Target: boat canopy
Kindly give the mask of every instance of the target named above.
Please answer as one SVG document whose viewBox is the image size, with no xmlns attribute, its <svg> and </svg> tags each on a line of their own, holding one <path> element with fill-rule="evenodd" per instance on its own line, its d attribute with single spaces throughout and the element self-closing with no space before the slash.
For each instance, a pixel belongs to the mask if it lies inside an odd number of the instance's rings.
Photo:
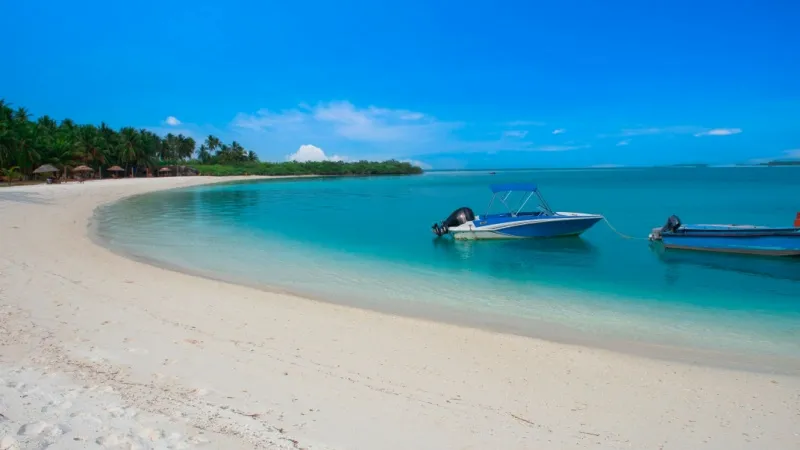
<svg viewBox="0 0 800 450">
<path fill-rule="evenodd" d="M 486 215 L 488 215 L 495 200 L 498 199 L 509 211 L 512 217 L 516 217 L 534 194 L 539 200 L 540 208 L 544 214 L 553 215 L 554 213 L 539 191 L 537 185 L 533 183 L 505 183 L 503 184 L 494 184 L 490 185 L 493 195 L 488 207 Z M 523 199 L 521 203 L 515 210 L 508 205 L 507 201 L 512 192 L 527 192 L 528 194 Z"/>
<path fill-rule="evenodd" d="M 533 192 L 537 191 L 537 185 L 532 183 L 505 183 L 503 184 L 494 184 L 490 185 L 490 189 L 491 189 L 493 193 L 516 191 Z"/>
</svg>

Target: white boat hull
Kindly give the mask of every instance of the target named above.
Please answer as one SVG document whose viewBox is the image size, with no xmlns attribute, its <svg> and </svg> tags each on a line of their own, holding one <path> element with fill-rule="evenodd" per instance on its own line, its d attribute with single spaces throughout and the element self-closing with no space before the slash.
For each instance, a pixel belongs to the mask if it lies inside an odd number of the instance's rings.
<svg viewBox="0 0 800 450">
<path fill-rule="evenodd" d="M 579 213 L 559 212 L 551 216 L 537 217 L 525 220 L 508 220 L 490 224 L 491 218 L 485 221 L 478 217 L 473 221 L 449 229 L 449 233 L 456 239 L 462 240 L 548 238 L 580 235 L 604 217 L 600 215 Z"/>
</svg>

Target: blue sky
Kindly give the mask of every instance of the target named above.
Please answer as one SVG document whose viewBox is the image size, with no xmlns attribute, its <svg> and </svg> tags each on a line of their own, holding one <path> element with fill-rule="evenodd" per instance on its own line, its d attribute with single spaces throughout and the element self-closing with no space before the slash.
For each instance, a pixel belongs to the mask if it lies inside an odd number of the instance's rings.
<svg viewBox="0 0 800 450">
<path fill-rule="evenodd" d="M 116 126 L 128 125 L 191 135 L 199 141 L 211 132 L 227 141 L 236 139 L 266 160 L 283 160 L 299 151 L 301 157 L 407 159 L 435 168 L 568 167 L 705 162 L 723 164 L 769 158 L 800 157 L 800 3 L 788 1 L 698 1 L 649 2 L 635 1 L 485 2 L 338 2 L 148 1 L 6 2 L 2 8 L 6 40 L 4 69 L 0 71 L 0 96 L 37 114 Z"/>
</svg>

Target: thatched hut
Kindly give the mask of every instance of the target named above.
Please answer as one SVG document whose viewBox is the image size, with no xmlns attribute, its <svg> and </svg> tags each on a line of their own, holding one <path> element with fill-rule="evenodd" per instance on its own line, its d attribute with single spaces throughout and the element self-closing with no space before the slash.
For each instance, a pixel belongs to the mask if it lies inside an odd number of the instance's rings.
<svg viewBox="0 0 800 450">
<path fill-rule="evenodd" d="M 107 171 L 112 173 L 115 178 L 118 177 L 119 172 L 125 172 L 125 169 L 117 165 L 115 165 L 107 169 Z"/>
<path fill-rule="evenodd" d="M 58 173 L 59 169 L 58 169 L 52 165 L 48 164 L 46 164 L 39 167 L 32 172 L 35 174 Z"/>
</svg>

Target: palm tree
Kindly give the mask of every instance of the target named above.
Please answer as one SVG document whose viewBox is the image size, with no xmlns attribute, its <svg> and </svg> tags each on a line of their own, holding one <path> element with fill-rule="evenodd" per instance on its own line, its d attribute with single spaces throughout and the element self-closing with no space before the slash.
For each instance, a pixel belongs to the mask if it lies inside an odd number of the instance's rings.
<svg viewBox="0 0 800 450">
<path fill-rule="evenodd" d="M 11 109 L 8 107 L 0 100 L 0 166 L 5 165 L 6 161 L 10 161 L 14 147 L 14 138 L 11 117 Z"/>
<path fill-rule="evenodd" d="M 98 129 L 98 133 L 101 147 L 105 150 L 106 158 L 106 163 L 113 161 L 118 162 L 118 155 L 115 153 L 118 146 L 118 133 L 107 125 L 105 122 L 102 121 Z"/>
<path fill-rule="evenodd" d="M 171 133 L 168 133 L 164 140 L 164 144 L 161 157 L 162 161 L 171 160 L 169 161 L 178 159 L 178 157 L 180 146 L 180 138 L 176 136 Z"/>
<path fill-rule="evenodd" d="M 128 169 L 130 164 L 136 162 L 139 155 L 136 149 L 141 148 L 141 137 L 133 127 L 125 127 L 120 132 L 118 146 L 118 154 L 120 159 L 125 165 L 125 174 L 128 175 Z"/>
<path fill-rule="evenodd" d="M 258 156 L 257 155 L 254 151 L 249 151 L 247 155 L 247 160 L 251 162 L 258 162 L 259 160 Z"/>
<path fill-rule="evenodd" d="M 74 133 L 77 126 L 72 119 L 63 119 L 59 126 L 60 129 L 65 131 L 70 134 Z"/>
<path fill-rule="evenodd" d="M 177 155 L 179 159 L 188 159 L 192 156 L 195 151 L 196 142 L 193 138 L 189 137 L 184 137 L 181 133 L 177 138 L 178 149 L 177 150 Z"/>
<path fill-rule="evenodd" d="M 231 150 L 233 161 L 245 161 L 247 158 L 247 154 L 244 148 L 237 142 L 233 141 L 231 145 Z"/>
<path fill-rule="evenodd" d="M 77 143 L 78 139 L 77 137 L 79 126 L 75 124 L 72 120 L 67 118 L 61 121 L 57 128 L 56 135 L 62 137 L 67 140 L 76 152 L 79 150 Z"/>
<path fill-rule="evenodd" d="M 12 166 L 14 167 L 4 168 L 0 168 L 0 174 L 2 174 L 6 179 L 8 184 L 11 185 L 12 182 L 16 174 L 19 170 L 19 166 Z"/>
<path fill-rule="evenodd" d="M 222 162 L 226 162 L 228 160 L 229 148 L 226 144 L 221 143 L 216 153 L 217 158 Z"/>
<path fill-rule="evenodd" d="M 221 145 L 221 141 L 216 137 L 212 135 L 209 135 L 206 139 L 205 144 L 209 152 L 213 152 Z"/>
<path fill-rule="evenodd" d="M 53 144 L 58 134 L 58 127 L 56 121 L 45 115 L 36 120 L 37 121 L 31 125 L 34 127 L 34 138 L 33 145 L 35 150 L 39 155 L 39 161 L 47 161 L 52 156 L 53 150 Z"/>
<path fill-rule="evenodd" d="M 160 157 L 164 151 L 164 140 L 155 133 L 145 129 L 141 129 L 139 132 L 140 140 L 139 138 L 140 145 L 137 146 L 137 158 L 136 162 L 137 166 L 154 167 L 154 161 Z"/>
<path fill-rule="evenodd" d="M 27 173 L 31 171 L 34 165 L 40 160 L 40 156 L 35 147 L 36 131 L 35 125 L 29 119 L 29 114 L 25 108 L 19 108 L 12 114 L 12 145 L 13 143 L 12 155 L 16 160 L 23 173 Z"/>
<path fill-rule="evenodd" d="M 202 144 L 199 149 L 198 154 L 198 158 L 201 162 L 205 164 L 206 163 L 210 160 L 212 156 L 206 144 Z"/>
<path fill-rule="evenodd" d="M 21 122 L 25 122 L 29 121 L 29 117 L 30 115 L 26 108 L 22 107 L 21 107 L 14 111 L 14 112 L 12 116 L 12 120 L 21 121 Z"/>
<path fill-rule="evenodd" d="M 104 143 L 101 138 L 96 127 L 92 125 L 83 125 L 78 128 L 76 138 L 76 148 L 82 155 L 83 160 L 86 164 L 99 169 L 102 177 L 102 167 L 106 162 L 106 150 L 104 147 Z"/>
<path fill-rule="evenodd" d="M 63 178 L 66 179 L 68 167 L 76 164 L 81 159 L 81 155 L 75 148 L 74 144 L 63 134 L 60 134 L 52 141 L 50 149 L 51 155 L 45 160 L 48 162 L 63 170 Z"/>
<path fill-rule="evenodd" d="M 56 121 L 51 118 L 47 115 L 45 115 L 40 117 L 37 121 L 37 125 L 40 129 L 44 129 L 54 134 L 58 127 Z"/>
</svg>

